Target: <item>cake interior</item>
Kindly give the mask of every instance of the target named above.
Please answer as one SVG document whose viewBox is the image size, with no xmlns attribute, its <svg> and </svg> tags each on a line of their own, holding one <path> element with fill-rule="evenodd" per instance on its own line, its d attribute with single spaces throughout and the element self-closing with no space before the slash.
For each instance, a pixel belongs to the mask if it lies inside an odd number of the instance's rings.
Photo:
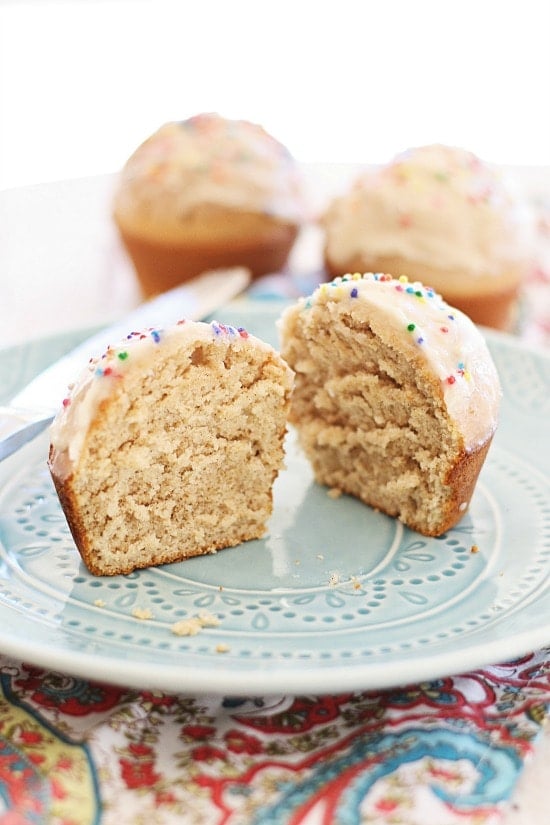
<svg viewBox="0 0 550 825">
<path fill-rule="evenodd" d="M 120 390 L 103 404 L 87 438 L 76 472 L 71 480 L 73 517 L 85 560 L 92 571 L 107 574 L 167 562 L 230 546 L 263 535 L 272 507 L 272 485 L 282 463 L 287 397 L 286 367 L 261 348 L 250 346 L 229 347 L 217 341 L 204 341 L 166 358 L 158 358 L 147 372 L 129 371 Z"/>
<path fill-rule="evenodd" d="M 428 535 L 439 533 L 450 512 L 461 505 L 452 499 L 456 494 L 451 485 L 463 450 L 463 437 L 450 420 L 437 382 L 388 340 L 384 341 L 373 333 L 366 318 L 358 319 L 338 310 L 338 304 L 316 305 L 307 311 L 307 324 L 297 312 L 286 331 L 283 353 L 297 373 L 290 420 L 297 425 L 301 444 L 312 465 L 318 482 L 354 496 Z"/>
</svg>

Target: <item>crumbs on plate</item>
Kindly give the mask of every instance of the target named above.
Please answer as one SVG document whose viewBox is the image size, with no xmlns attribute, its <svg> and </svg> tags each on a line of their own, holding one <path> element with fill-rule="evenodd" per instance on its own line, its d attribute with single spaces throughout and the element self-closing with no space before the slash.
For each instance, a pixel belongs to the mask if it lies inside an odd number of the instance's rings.
<svg viewBox="0 0 550 825">
<path fill-rule="evenodd" d="M 153 614 L 150 609 L 146 608 L 134 608 L 132 612 L 132 616 L 140 620 L 145 620 L 154 618 Z"/>
<path fill-rule="evenodd" d="M 178 636 L 193 636 L 199 633 L 204 627 L 215 627 L 220 624 L 220 620 L 212 614 L 206 611 L 202 611 L 199 615 L 183 619 L 171 625 L 171 632 Z"/>
</svg>

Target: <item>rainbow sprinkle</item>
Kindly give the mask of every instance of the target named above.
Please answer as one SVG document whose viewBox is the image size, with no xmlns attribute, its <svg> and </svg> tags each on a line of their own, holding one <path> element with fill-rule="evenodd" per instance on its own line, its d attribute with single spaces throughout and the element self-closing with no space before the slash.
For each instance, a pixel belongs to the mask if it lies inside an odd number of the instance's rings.
<svg viewBox="0 0 550 825">
<path fill-rule="evenodd" d="M 98 378 L 122 378 L 123 374 L 117 370 L 116 366 L 123 362 L 127 362 L 131 357 L 131 348 L 118 350 L 109 345 L 101 357 L 89 359 L 89 370 Z M 150 327 L 144 330 L 134 330 L 126 335 L 126 340 L 131 343 L 150 339 L 156 344 L 160 344 L 165 337 L 166 329 Z M 249 334 L 244 327 L 236 327 L 212 321 L 210 326 L 215 338 L 225 337 L 247 339 Z M 186 319 L 180 319 L 175 326 L 181 326 L 187 323 Z M 63 403 L 65 407 L 71 402 L 68 397 Z"/>
<path fill-rule="evenodd" d="M 216 337 L 225 336 L 234 337 L 238 335 L 241 337 L 247 337 L 248 334 L 244 335 L 243 334 L 245 331 L 243 327 L 238 329 L 230 325 L 226 325 L 216 321 L 210 323 Z"/>
<path fill-rule="evenodd" d="M 406 275 L 402 275 L 396 278 L 386 273 L 362 273 L 354 272 L 338 276 L 331 281 L 320 284 L 315 294 L 302 300 L 302 310 L 311 309 L 315 301 L 315 295 L 322 296 L 325 300 L 338 301 L 346 297 L 353 299 L 360 297 L 361 289 L 357 286 L 357 281 L 366 281 L 386 283 L 391 282 L 391 286 L 407 300 L 413 299 L 422 302 L 435 301 L 435 309 L 442 313 L 441 318 L 443 322 L 439 327 L 439 332 L 445 336 L 451 332 L 449 323 L 457 320 L 450 307 L 432 287 L 424 285 L 418 281 L 410 282 Z M 466 381 L 472 381 L 472 376 L 463 361 L 459 361 L 454 371 L 441 380 L 448 386 L 456 385 L 458 379 L 462 378 Z M 414 334 L 414 342 L 419 346 L 426 345 L 427 341 L 424 331 L 415 323 L 411 321 L 405 323 L 404 327 L 408 333 Z"/>
</svg>

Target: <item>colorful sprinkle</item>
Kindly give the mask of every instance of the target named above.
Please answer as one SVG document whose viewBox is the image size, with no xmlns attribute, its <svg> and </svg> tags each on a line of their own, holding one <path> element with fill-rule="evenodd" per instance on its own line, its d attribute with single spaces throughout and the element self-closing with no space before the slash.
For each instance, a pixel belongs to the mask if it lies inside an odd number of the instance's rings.
<svg viewBox="0 0 550 825">
<path fill-rule="evenodd" d="M 119 352 L 117 357 L 121 360 L 126 360 L 128 357 L 128 352 L 124 351 L 120 351 L 122 352 Z"/>
<path fill-rule="evenodd" d="M 62 404 L 64 408 L 68 407 L 71 403 L 71 399 L 67 397 L 68 398 L 64 398 Z"/>
<path fill-rule="evenodd" d="M 456 381 L 456 380 L 455 376 L 451 375 L 447 377 L 446 381 L 449 385 L 453 385 Z"/>
<path fill-rule="evenodd" d="M 159 331 L 155 330 L 152 330 L 151 332 L 151 336 L 155 342 L 155 343 L 159 343 L 161 338 Z"/>
<path fill-rule="evenodd" d="M 350 297 L 353 298 L 357 298 L 358 294 L 358 292 L 357 288 L 354 287 L 350 292 Z"/>
<path fill-rule="evenodd" d="M 439 328 L 442 333 L 448 333 L 449 331 L 448 327 L 444 326 L 443 326 Z"/>
<path fill-rule="evenodd" d="M 414 323 L 409 323 L 407 326 L 407 330 L 410 332 L 412 332 L 415 330 L 416 326 Z"/>
</svg>

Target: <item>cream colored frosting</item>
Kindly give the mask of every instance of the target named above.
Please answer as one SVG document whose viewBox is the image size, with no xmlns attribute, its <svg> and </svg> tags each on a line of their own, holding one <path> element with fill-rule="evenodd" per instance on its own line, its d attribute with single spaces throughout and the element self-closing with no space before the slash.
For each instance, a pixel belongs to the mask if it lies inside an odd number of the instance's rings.
<svg viewBox="0 0 550 825">
<path fill-rule="evenodd" d="M 483 444 L 496 428 L 501 392 L 498 375 L 484 339 L 479 330 L 466 315 L 451 307 L 433 290 L 417 282 L 409 282 L 406 277 L 395 279 L 388 275 L 368 273 L 343 276 L 317 288 L 311 297 L 300 299 L 297 305 L 299 312 L 308 313 L 314 305 L 329 305 L 335 301 L 358 321 L 364 320 L 383 341 L 398 348 L 412 361 L 420 359 L 439 382 L 448 412 L 462 434 L 466 451 L 470 451 Z M 296 307 L 291 307 L 286 313 L 297 312 Z M 285 327 L 285 314 L 280 324 Z"/>
<path fill-rule="evenodd" d="M 445 270 L 458 270 L 473 277 L 502 276 L 503 272 L 526 258 L 529 240 L 529 216 L 497 170 L 464 149 L 440 145 L 431 145 L 408 150 L 383 167 L 363 174 L 356 180 L 351 190 L 331 203 L 324 217 L 327 258 L 338 265 L 349 266 L 349 261 L 360 258 L 396 257 Z"/>
<path fill-rule="evenodd" d="M 206 204 L 270 215 L 291 222 L 302 222 L 305 213 L 302 180 L 296 163 L 286 148 L 260 126 L 243 120 L 228 120 L 216 114 L 201 114 L 184 121 L 167 123 L 145 141 L 128 160 L 121 173 L 115 200 L 115 211 L 140 212 L 143 218 L 162 221 L 167 217 L 185 215 Z"/>
<path fill-rule="evenodd" d="M 138 369 L 144 375 L 153 371 L 158 358 L 168 359 L 186 351 L 191 353 L 200 342 L 218 342 L 225 346 L 239 347 L 247 346 L 247 341 L 267 352 L 271 352 L 272 348 L 264 342 L 250 335 L 243 329 L 215 322 L 209 323 L 184 320 L 166 329 L 152 328 L 137 332 L 131 332 L 125 340 L 114 346 L 109 347 L 101 357 L 94 357 L 69 389 L 69 393 L 50 428 L 50 442 L 53 449 L 51 470 L 55 475 L 64 478 L 70 474 L 72 469 L 79 459 L 89 430 L 101 402 L 110 397 L 120 388 L 124 389 L 124 380 L 127 373 Z M 289 368 L 289 384 L 291 372 Z"/>
</svg>

